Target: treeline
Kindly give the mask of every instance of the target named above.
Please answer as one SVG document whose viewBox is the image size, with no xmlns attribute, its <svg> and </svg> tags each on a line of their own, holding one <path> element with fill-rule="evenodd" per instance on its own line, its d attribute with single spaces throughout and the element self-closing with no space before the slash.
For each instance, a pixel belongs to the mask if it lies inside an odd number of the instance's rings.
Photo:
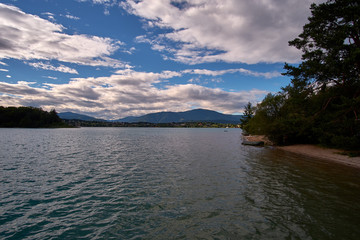
<svg viewBox="0 0 360 240">
<path fill-rule="evenodd" d="M 289 42 L 290 46 L 294 46 L 303 52 L 302 58 L 303 62 L 297 66 L 292 66 L 285 64 L 286 75 L 291 77 L 291 84 L 285 87 L 279 92 L 275 94 L 268 94 L 262 102 L 256 106 L 249 104 L 245 107 L 245 116 L 242 123 L 244 130 L 251 134 L 264 134 L 277 144 L 311 143 L 351 150 L 360 150 L 360 144 L 360 5 L 359 1 L 349 0 L 330 0 L 325 3 L 311 6 L 312 15 L 309 19 L 309 23 L 305 25 L 299 37 Z"/>
<path fill-rule="evenodd" d="M 11 128 L 17 127 L 22 128 L 41 128 L 64 127 L 70 127 L 62 121 L 57 114 L 55 110 L 51 110 L 50 112 L 45 111 L 40 108 L 30 107 L 4 107 L 0 106 L 0 127 Z"/>
<path fill-rule="evenodd" d="M 236 124 L 210 123 L 212 122 L 185 122 L 159 123 L 138 122 L 134 123 L 122 122 L 113 122 L 95 121 L 73 120 L 64 120 L 65 123 L 71 126 L 76 127 L 160 127 L 167 128 L 165 127 L 174 128 L 235 128 L 239 126 Z"/>
</svg>

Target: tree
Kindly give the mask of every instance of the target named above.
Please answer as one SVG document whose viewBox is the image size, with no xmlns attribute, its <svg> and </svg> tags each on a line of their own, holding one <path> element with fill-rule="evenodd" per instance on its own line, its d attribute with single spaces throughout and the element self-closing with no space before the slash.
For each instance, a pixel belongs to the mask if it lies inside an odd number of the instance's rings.
<svg viewBox="0 0 360 240">
<path fill-rule="evenodd" d="M 303 62 L 297 67 L 290 66 L 286 64 L 284 68 L 288 70 L 287 74 L 294 77 L 309 80 L 314 80 L 320 85 L 325 84 L 348 85 L 359 84 L 360 66 L 360 5 L 359 1 L 351 0 L 328 0 L 327 2 L 320 5 L 312 4 L 311 9 L 312 16 L 308 18 L 309 22 L 303 28 L 303 32 L 295 39 L 289 42 L 290 46 L 294 46 L 303 52 L 302 58 Z"/>
<path fill-rule="evenodd" d="M 293 143 L 304 142 L 319 143 L 331 146 L 356 149 L 360 146 L 360 2 L 353 0 L 330 0 L 319 5 L 311 4 L 311 15 L 308 22 L 303 28 L 303 32 L 295 39 L 289 42 L 289 46 L 294 46 L 303 52 L 302 61 L 298 66 L 285 65 L 286 75 L 291 77 L 291 84 L 283 88 L 281 92 L 267 97 L 257 106 L 254 118 L 249 121 L 248 126 L 251 131 L 266 135 L 279 143 Z"/>
<path fill-rule="evenodd" d="M 244 113 L 241 119 L 240 120 L 241 126 L 244 131 L 247 132 L 247 126 L 246 126 L 250 120 L 251 119 L 253 118 L 255 111 L 255 109 L 249 101 L 244 107 Z"/>
<path fill-rule="evenodd" d="M 283 119 L 283 106 L 285 102 L 285 96 L 281 94 L 273 94 L 269 93 L 263 100 L 262 102 L 257 105 L 255 109 L 255 113 L 254 117 L 250 119 L 250 120 L 246 126 L 247 131 L 252 134 L 256 134 L 265 135 L 269 137 L 269 139 L 277 143 L 282 143 L 283 134 L 285 134 L 285 128 L 281 127 Z M 283 131 L 279 131 L 280 128 Z"/>
<path fill-rule="evenodd" d="M 68 127 L 68 125 L 64 124 L 62 120 L 59 117 L 54 109 L 49 112 L 45 111 L 40 108 L 28 107 L 4 107 L 0 106 L 0 127 L 23 127 L 28 128 L 51 127 Z"/>
<path fill-rule="evenodd" d="M 303 62 L 297 67 L 286 64 L 284 68 L 288 71 L 284 75 L 292 76 L 295 81 L 302 81 L 309 84 L 314 83 L 312 86 L 316 90 L 323 90 L 329 87 L 338 88 L 337 94 L 325 99 L 321 111 L 326 110 L 330 103 L 344 95 L 354 99 L 354 103 L 358 103 L 360 96 L 360 2 L 353 0 L 328 0 L 327 2 L 319 5 L 311 4 L 311 11 L 312 15 L 309 19 L 309 22 L 303 28 L 303 32 L 294 40 L 289 42 L 290 45 L 302 50 L 303 54 L 302 56 Z M 355 119 L 359 121 L 359 105 L 350 104 L 347 106 L 348 111 L 354 114 Z"/>
<path fill-rule="evenodd" d="M 312 105 L 317 107 L 312 114 L 311 118 L 314 120 L 314 130 L 318 136 L 320 142 L 332 145 L 339 145 L 340 141 L 354 146 L 360 143 L 359 123 L 360 103 L 360 2 L 353 0 L 328 0 L 327 2 L 319 5 L 311 4 L 311 11 L 312 14 L 299 37 L 289 42 L 290 45 L 302 50 L 302 63 L 297 67 L 286 64 L 284 68 L 288 71 L 284 74 L 292 77 L 292 88 L 284 89 L 289 92 L 294 89 L 296 85 L 300 85 L 305 83 L 305 88 L 312 93 L 311 100 Z"/>
</svg>

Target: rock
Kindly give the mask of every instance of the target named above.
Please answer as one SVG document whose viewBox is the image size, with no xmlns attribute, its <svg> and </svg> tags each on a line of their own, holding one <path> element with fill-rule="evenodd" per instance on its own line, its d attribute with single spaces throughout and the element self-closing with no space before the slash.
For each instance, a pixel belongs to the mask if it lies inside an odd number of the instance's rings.
<svg viewBox="0 0 360 240">
<path fill-rule="evenodd" d="M 257 146 L 264 146 L 264 141 L 244 141 L 243 140 L 242 145 Z"/>
</svg>

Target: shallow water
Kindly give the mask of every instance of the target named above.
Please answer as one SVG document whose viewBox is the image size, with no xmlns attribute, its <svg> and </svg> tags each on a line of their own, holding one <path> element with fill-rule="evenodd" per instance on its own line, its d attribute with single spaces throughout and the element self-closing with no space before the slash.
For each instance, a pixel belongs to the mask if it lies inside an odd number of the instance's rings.
<svg viewBox="0 0 360 240">
<path fill-rule="evenodd" d="M 191 129 L 141 128 L 83 128 L 79 129 L 0 129 L 0 239 L 198 239 L 358 239 L 360 232 L 360 174 L 358 170 L 312 159 L 270 148 L 260 148 L 241 145 L 241 131 L 236 129 Z"/>
</svg>

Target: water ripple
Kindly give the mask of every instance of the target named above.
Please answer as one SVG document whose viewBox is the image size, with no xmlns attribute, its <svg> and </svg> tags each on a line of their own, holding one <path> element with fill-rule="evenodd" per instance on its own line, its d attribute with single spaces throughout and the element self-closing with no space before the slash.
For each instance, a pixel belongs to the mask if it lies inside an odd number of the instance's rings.
<svg viewBox="0 0 360 240">
<path fill-rule="evenodd" d="M 218 239 L 356 239 L 360 234 L 358 227 L 360 223 L 360 194 L 359 171 L 316 162 L 269 148 L 255 148 L 241 146 L 240 130 L 202 129 L 83 128 L 79 129 L 0 129 L 0 192 L 0 239 Z"/>
</svg>

